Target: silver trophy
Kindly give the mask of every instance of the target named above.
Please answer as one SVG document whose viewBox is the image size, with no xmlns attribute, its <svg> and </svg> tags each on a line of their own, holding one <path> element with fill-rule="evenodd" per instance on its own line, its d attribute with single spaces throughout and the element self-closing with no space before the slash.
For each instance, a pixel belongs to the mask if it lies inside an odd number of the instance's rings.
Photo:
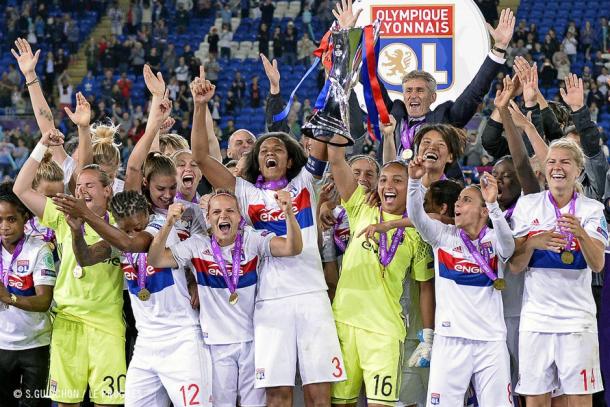
<svg viewBox="0 0 610 407">
<path fill-rule="evenodd" d="M 362 63 L 363 28 L 358 27 L 347 29 L 331 29 L 333 49 L 332 54 L 332 66 L 329 73 L 329 79 L 330 83 L 324 108 L 316 111 L 309 121 L 303 126 L 304 134 L 312 138 L 332 145 L 347 146 L 354 144 L 354 141 L 350 134 L 349 123 L 349 108 L 348 103 L 351 90 L 357 84 Z M 344 143 L 330 142 L 330 138 L 335 134 L 341 136 L 345 139 Z M 377 38 L 378 29 L 374 38 Z"/>
</svg>

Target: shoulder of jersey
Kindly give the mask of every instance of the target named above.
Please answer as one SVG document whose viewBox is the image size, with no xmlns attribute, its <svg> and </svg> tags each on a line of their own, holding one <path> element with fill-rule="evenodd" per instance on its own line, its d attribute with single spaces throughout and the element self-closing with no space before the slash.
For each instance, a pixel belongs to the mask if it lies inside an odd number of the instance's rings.
<svg viewBox="0 0 610 407">
<path fill-rule="evenodd" d="M 604 209 L 604 205 L 600 202 L 594 199 L 587 197 L 583 194 L 579 194 L 579 199 L 582 199 L 581 204 L 583 204 L 592 209 L 590 210 L 602 210 Z"/>
<path fill-rule="evenodd" d="M 41 239 L 35 237 L 30 234 L 26 234 L 26 239 L 23 245 L 27 245 L 29 249 L 30 248 L 39 249 L 47 245 L 47 243 Z"/>
</svg>

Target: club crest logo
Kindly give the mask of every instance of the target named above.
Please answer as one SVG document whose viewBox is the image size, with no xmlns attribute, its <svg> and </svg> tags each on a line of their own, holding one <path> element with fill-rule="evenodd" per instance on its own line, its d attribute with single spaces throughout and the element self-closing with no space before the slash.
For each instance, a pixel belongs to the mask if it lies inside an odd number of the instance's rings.
<svg viewBox="0 0 610 407">
<path fill-rule="evenodd" d="M 490 48 L 489 38 L 482 15 L 473 0 L 411 0 L 407 2 L 400 0 L 362 0 L 355 5 L 363 9 L 357 25 L 362 26 L 378 20 L 380 33 L 379 39 L 378 74 L 393 99 L 402 98 L 402 79 L 408 73 L 414 70 L 424 70 L 432 74 L 437 82 L 437 104 L 456 99 L 470 82 L 478 70 Z"/>
</svg>

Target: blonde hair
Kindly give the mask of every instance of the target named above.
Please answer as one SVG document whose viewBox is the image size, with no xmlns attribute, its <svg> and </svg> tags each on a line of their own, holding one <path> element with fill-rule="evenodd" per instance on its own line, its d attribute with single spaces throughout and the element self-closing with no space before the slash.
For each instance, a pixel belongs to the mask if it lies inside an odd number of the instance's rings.
<svg viewBox="0 0 610 407">
<path fill-rule="evenodd" d="M 170 157 L 174 163 L 175 165 L 179 156 L 183 154 L 190 154 L 192 157 L 192 151 L 189 149 L 179 149 L 181 150 L 176 150 Z"/>
<path fill-rule="evenodd" d="M 547 154 L 544 161 L 547 162 L 549 158 L 550 152 L 555 149 L 562 149 L 566 150 L 570 153 L 578 168 L 583 169 L 585 161 L 585 156 L 581 148 L 577 143 L 572 140 L 565 138 L 557 139 L 550 143 Z"/>
<path fill-rule="evenodd" d="M 110 165 L 118 169 L 121 163 L 121 156 L 119 148 L 121 144 L 119 143 L 115 143 L 115 135 L 118 133 L 119 125 L 115 125 L 111 122 L 108 124 L 97 123 L 91 126 L 93 161 L 96 164 Z"/>
<path fill-rule="evenodd" d="M 584 169 L 585 157 L 584 153 L 581 148 L 577 143 L 570 139 L 566 138 L 557 139 L 550 143 L 548 150 L 547 156 L 545 159 L 545 163 L 547 162 L 551 151 L 555 149 L 563 149 L 568 151 L 571 155 L 577 166 L 581 171 Z M 584 190 L 582 184 L 578 181 L 576 181 L 575 186 L 576 191 L 582 194 Z"/>
<path fill-rule="evenodd" d="M 189 150 L 190 148 L 187 140 L 183 137 L 177 134 L 173 133 L 164 134 L 159 137 L 159 143 L 160 153 L 165 154 L 166 147 L 170 147 L 177 151 L 180 150 Z"/>
<path fill-rule="evenodd" d="M 63 182 L 63 178 L 64 176 L 62 168 L 52 159 L 52 153 L 49 151 L 47 151 L 39 165 L 32 183 L 32 186 L 35 190 L 43 181 L 50 182 Z"/>
</svg>

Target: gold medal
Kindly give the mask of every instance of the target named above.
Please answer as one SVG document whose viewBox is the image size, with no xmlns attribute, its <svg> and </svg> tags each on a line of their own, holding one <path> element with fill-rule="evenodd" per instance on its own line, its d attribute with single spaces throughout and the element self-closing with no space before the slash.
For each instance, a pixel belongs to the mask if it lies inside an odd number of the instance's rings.
<svg viewBox="0 0 610 407">
<path fill-rule="evenodd" d="M 404 149 L 401 155 L 402 160 L 406 161 L 410 160 L 413 156 L 413 150 L 409 149 Z"/>
<path fill-rule="evenodd" d="M 151 295 L 150 291 L 145 288 L 141 288 L 137 295 L 140 300 L 143 301 L 147 301 L 149 300 Z"/>
<path fill-rule="evenodd" d="M 76 279 L 81 279 L 84 275 L 84 271 L 80 266 L 76 266 L 74 270 L 73 269 L 73 274 Z"/>
<path fill-rule="evenodd" d="M 229 298 L 229 302 L 231 305 L 235 305 L 238 301 L 239 297 L 237 293 L 235 292 L 234 292 L 230 294 Z"/>
<path fill-rule="evenodd" d="M 573 263 L 574 261 L 574 256 L 572 252 L 570 251 L 565 251 L 561 253 L 561 261 L 565 264 L 569 265 Z"/>
<path fill-rule="evenodd" d="M 504 279 L 502 278 L 498 278 L 493 282 L 493 286 L 495 289 L 500 291 L 505 289 L 506 285 L 506 283 Z"/>
</svg>

